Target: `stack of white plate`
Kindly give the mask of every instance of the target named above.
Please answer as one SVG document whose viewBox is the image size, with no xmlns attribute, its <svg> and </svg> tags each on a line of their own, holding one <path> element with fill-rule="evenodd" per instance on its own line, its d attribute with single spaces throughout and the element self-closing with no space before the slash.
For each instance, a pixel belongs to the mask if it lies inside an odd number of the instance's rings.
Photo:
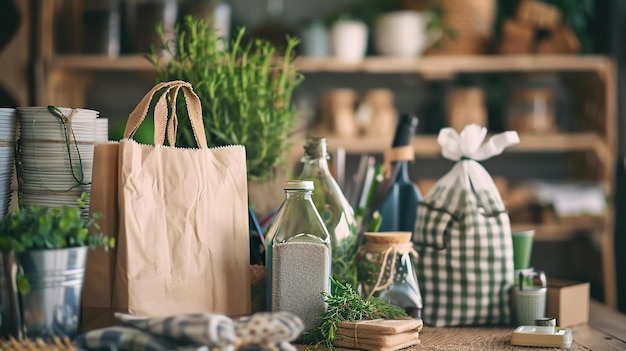
<svg viewBox="0 0 626 351">
<path fill-rule="evenodd" d="M 34 203 L 47 207 L 78 206 L 76 201 L 82 192 L 90 193 L 96 125 L 97 111 L 82 109 L 58 108 L 63 117 L 56 116 L 45 107 L 18 107 L 19 114 L 20 132 L 18 145 L 17 168 L 20 200 L 29 203 Z"/>
<path fill-rule="evenodd" d="M 0 141 L 7 142 L 15 142 L 16 138 L 16 110 L 13 108 L 0 108 Z"/>
<path fill-rule="evenodd" d="M 0 108 L 0 218 L 4 218 L 7 212 L 11 201 L 12 193 L 12 188 L 13 170 L 15 162 L 16 118 L 16 110 L 12 108 Z"/>
<path fill-rule="evenodd" d="M 96 120 L 96 130 L 95 141 L 98 143 L 103 142 L 107 142 L 108 140 L 108 118 L 98 117 Z"/>
</svg>

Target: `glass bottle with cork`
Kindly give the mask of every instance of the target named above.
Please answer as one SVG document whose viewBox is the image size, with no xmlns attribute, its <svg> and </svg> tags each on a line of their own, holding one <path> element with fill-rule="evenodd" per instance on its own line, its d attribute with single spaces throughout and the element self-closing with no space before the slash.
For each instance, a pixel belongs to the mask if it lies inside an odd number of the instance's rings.
<svg viewBox="0 0 626 351">
<path fill-rule="evenodd" d="M 330 293 L 331 259 L 331 238 L 311 198 L 314 187 L 313 181 L 292 180 L 284 182 L 285 198 L 278 211 L 272 224 L 268 230 L 265 242 L 266 266 L 267 310 L 275 312 L 288 311 L 300 317 L 307 331 L 317 325 L 319 317 L 326 313 L 326 304 L 322 292 Z"/>
<path fill-rule="evenodd" d="M 313 195 L 313 201 L 331 237 L 332 249 L 332 275 L 334 279 L 344 284 L 349 284 L 355 288 L 357 284 L 357 276 L 356 257 L 358 249 L 358 229 L 353 210 L 336 181 L 329 170 L 328 161 L 329 157 L 326 138 L 320 137 L 308 137 L 304 146 L 304 155 L 301 160 L 303 167 L 302 171 L 298 178 L 302 180 L 310 180 L 314 182 L 315 188 Z"/>
</svg>

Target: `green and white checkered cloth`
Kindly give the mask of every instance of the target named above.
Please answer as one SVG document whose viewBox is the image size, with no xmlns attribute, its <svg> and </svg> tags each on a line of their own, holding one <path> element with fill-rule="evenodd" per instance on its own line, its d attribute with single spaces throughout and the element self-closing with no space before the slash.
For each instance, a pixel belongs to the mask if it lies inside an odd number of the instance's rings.
<svg viewBox="0 0 626 351">
<path fill-rule="evenodd" d="M 487 171 L 475 160 L 463 155 L 449 173 L 442 177 L 418 206 L 416 228 L 413 240 L 418 249 L 419 256 L 416 263 L 417 273 L 422 293 L 424 305 L 422 313 L 424 324 L 432 326 L 466 326 L 507 324 L 510 320 L 509 292 L 514 280 L 513 255 L 510 222 L 500 195 Z"/>
</svg>

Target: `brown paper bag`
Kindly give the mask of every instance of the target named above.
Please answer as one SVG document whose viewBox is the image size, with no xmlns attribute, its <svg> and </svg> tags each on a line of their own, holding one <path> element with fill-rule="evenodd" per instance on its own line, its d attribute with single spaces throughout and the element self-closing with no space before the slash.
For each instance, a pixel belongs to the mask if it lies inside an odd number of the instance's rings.
<svg viewBox="0 0 626 351">
<path fill-rule="evenodd" d="M 86 331 L 106 327 L 116 323 L 113 317 L 112 302 L 112 290 L 116 253 L 116 249 L 110 249 L 108 253 L 103 250 L 91 250 L 88 255 L 83 284 L 80 329 Z M 117 186 L 118 164 L 118 143 L 112 143 L 95 144 L 94 153 L 92 179 L 90 199 L 90 215 L 98 211 L 104 216 L 96 220 L 104 234 L 117 240 L 118 224 Z"/>
<path fill-rule="evenodd" d="M 251 310 L 245 150 L 242 145 L 208 149 L 202 123 L 200 102 L 189 83 L 175 81 L 158 84 L 148 93 L 129 116 L 123 140 L 116 144 L 118 154 L 117 191 L 107 193 L 110 198 L 115 197 L 119 210 L 116 256 L 111 260 L 115 267 L 108 272 L 114 276 L 109 295 L 104 286 L 99 296 L 83 303 L 83 311 L 93 312 L 93 307 L 105 306 L 110 299 L 109 310 L 153 317 L 195 312 L 215 312 L 231 315 L 249 314 Z M 163 145 L 167 128 L 168 145 L 175 145 L 176 126 L 177 122 L 175 103 L 179 90 L 183 93 L 199 149 L 179 148 Z M 154 146 L 140 144 L 131 139 L 147 113 L 153 95 L 164 90 L 154 109 Z M 94 313 L 85 313 L 83 317 L 91 318 Z M 172 112 L 168 120 L 168 102 Z M 94 184 L 97 177 L 94 171 Z"/>
</svg>

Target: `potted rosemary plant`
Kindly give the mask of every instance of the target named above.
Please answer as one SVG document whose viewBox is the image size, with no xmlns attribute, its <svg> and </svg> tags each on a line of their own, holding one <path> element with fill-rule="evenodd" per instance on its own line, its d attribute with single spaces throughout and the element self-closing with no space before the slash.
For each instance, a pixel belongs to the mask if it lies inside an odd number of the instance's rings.
<svg viewBox="0 0 626 351">
<path fill-rule="evenodd" d="M 11 312 L 2 316 L 2 330 L 18 337 L 23 329 L 29 337 L 67 336 L 71 338 L 77 335 L 83 278 L 85 269 L 87 250 L 101 247 L 107 250 L 114 245 L 114 240 L 101 233 L 95 220 L 99 217 L 98 213 L 89 218 L 83 215 L 87 193 L 83 193 L 78 201 L 79 207 L 48 208 L 33 204 L 26 205 L 22 204 L 18 210 L 9 212 L 0 223 L 0 249 L 2 253 L 2 274 L 7 284 L 3 287 L 2 296 L 8 296 L 12 306 L 5 306 L 4 300 L 2 310 Z"/>
<path fill-rule="evenodd" d="M 293 91 L 302 82 L 302 76 L 294 67 L 295 49 L 299 42 L 297 38 L 287 37 L 284 48 L 278 48 L 265 39 L 254 39 L 244 40 L 245 28 L 240 28 L 230 42 L 219 37 L 217 31 L 205 20 L 187 16 L 182 24 L 177 26 L 175 31 L 176 45 L 166 42 L 161 26 L 156 28 L 163 39 L 162 51 L 153 49 L 147 57 L 157 71 L 157 81 L 183 80 L 191 83 L 202 103 L 204 127 L 209 147 L 217 147 L 236 144 L 244 145 L 246 150 L 248 181 L 266 181 L 271 178 L 276 169 L 284 165 L 288 148 L 288 140 L 296 118 L 296 110 L 291 101 Z M 189 121 L 184 111 L 179 111 L 177 142 L 180 146 L 194 147 L 195 142 Z"/>
</svg>

